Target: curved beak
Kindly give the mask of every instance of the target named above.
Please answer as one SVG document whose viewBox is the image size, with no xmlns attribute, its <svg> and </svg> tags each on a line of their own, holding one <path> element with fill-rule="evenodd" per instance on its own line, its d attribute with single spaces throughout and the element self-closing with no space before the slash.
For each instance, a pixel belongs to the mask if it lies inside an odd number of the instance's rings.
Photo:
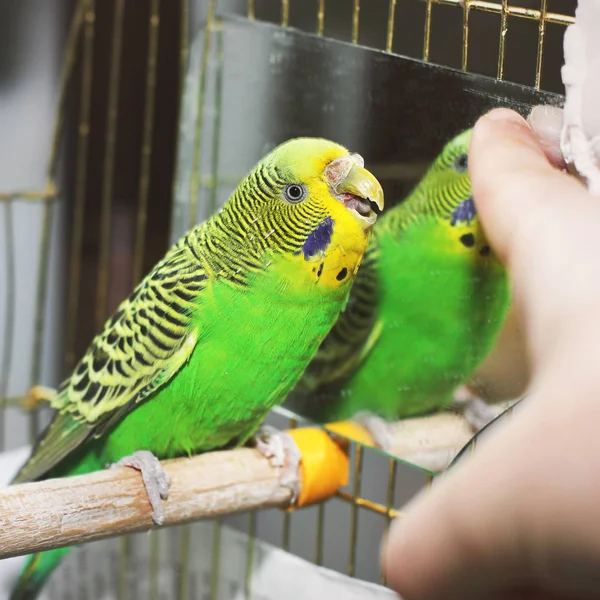
<svg viewBox="0 0 600 600">
<path fill-rule="evenodd" d="M 381 185 L 372 173 L 361 166 L 354 164 L 351 168 L 346 177 L 342 179 L 335 189 L 339 193 L 348 193 L 369 201 L 371 208 L 376 214 L 380 214 L 384 207 L 384 193 Z"/>
<path fill-rule="evenodd" d="M 384 193 L 381 185 L 372 173 L 364 168 L 364 162 L 361 156 L 357 154 L 353 154 L 335 160 L 327 166 L 325 172 L 335 197 L 346 205 L 348 209 L 352 210 L 369 225 L 373 225 L 384 207 Z"/>
</svg>

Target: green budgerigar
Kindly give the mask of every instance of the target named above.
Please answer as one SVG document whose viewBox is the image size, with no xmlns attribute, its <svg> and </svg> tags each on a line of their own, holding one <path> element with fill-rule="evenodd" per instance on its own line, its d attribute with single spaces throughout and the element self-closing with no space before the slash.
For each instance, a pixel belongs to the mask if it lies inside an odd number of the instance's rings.
<svg viewBox="0 0 600 600">
<path fill-rule="evenodd" d="M 278 146 L 247 175 L 220 211 L 182 237 L 118 308 L 51 401 L 57 412 L 13 482 L 19 483 L 91 472 L 115 463 L 141 470 L 157 524 L 163 520 L 163 503 L 170 481 L 157 460 L 243 444 L 253 436 L 270 409 L 285 399 L 343 309 L 368 243 L 370 232 L 383 205 L 383 188 L 365 167 L 361 157 L 332 142 L 314 138 L 298 138 Z M 69 547 L 30 555 L 10 599 L 33 599 Z M 258 446 L 268 456 L 283 445 L 267 441 Z"/>
<path fill-rule="evenodd" d="M 390 420 L 421 414 L 445 407 L 461 392 L 461 387 L 490 350 L 500 330 L 509 305 L 509 287 L 506 271 L 490 249 L 477 216 L 467 169 L 471 130 L 467 130 L 450 141 L 406 200 L 386 212 L 377 224 L 346 309 L 319 349 L 287 403 L 289 407 L 320 423 L 348 419 L 360 414 L 378 444 L 385 448 L 383 420 Z"/>
</svg>

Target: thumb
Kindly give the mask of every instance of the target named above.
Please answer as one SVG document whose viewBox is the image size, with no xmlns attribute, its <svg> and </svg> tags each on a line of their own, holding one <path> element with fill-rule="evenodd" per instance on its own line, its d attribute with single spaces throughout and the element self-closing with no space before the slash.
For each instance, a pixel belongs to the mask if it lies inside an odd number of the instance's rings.
<svg viewBox="0 0 600 600">
<path fill-rule="evenodd" d="M 551 199 L 581 193 L 582 185 L 572 177 L 556 169 L 550 161 L 539 138 L 520 115 L 508 109 L 495 109 L 480 119 L 474 127 L 469 155 L 469 172 L 472 182 L 474 199 L 488 239 L 499 257 L 506 264 L 510 262 L 515 246 L 517 234 L 528 236 L 538 225 L 546 208 L 555 209 Z"/>
<path fill-rule="evenodd" d="M 564 354 L 566 343 L 573 335 L 589 329 L 590 317 L 596 321 L 598 301 L 600 297 L 600 266 L 589 258 L 600 254 L 600 202 L 589 194 L 581 181 L 554 167 L 536 134 L 519 114 L 506 109 L 496 109 L 480 119 L 474 127 L 469 154 L 469 167 L 474 199 L 483 227 L 490 244 L 510 273 L 513 300 L 524 323 L 528 347 L 534 369 L 538 368 L 554 354 Z"/>
</svg>

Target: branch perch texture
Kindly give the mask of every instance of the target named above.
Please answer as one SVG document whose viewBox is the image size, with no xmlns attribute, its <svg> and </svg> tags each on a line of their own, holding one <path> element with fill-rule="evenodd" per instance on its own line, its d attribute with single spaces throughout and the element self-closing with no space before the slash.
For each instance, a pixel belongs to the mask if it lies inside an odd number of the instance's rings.
<svg viewBox="0 0 600 600">
<path fill-rule="evenodd" d="M 79 476 L 11 486 L 0 491 L 0 559 L 124 534 L 149 530 L 153 527 L 150 507 L 140 473 L 130 468 L 121 467 Z M 164 501 L 165 526 L 231 513 L 266 507 L 284 506 L 290 502 L 292 492 L 279 484 L 280 470 L 275 468 L 254 449 L 243 448 L 231 451 L 209 453 L 189 458 L 168 460 L 161 463 L 170 476 L 172 481 L 168 500 Z"/>
<path fill-rule="evenodd" d="M 150 530 L 154 527 L 151 509 L 140 473 L 131 468 L 119 467 L 79 476 L 11 486 L 0 490 L 0 559 L 132 533 Z M 163 503 L 165 518 L 164 527 L 232 513 L 270 507 L 290 508 L 291 489 L 280 485 L 281 468 L 275 468 L 255 449 L 243 448 L 160 462 L 171 477 L 169 496 Z M 356 424 L 350 423 L 336 433 L 336 442 L 323 429 L 310 427 L 288 430 L 299 448 L 302 458 L 299 470 L 300 494 L 293 508 L 326 500 L 347 483 L 350 468 L 347 442 L 338 435 L 372 446 L 369 434 Z M 443 414 L 405 420 L 395 425 L 397 442 L 393 450 L 394 455 L 440 472 L 470 437 L 466 424 L 460 416 Z"/>
</svg>

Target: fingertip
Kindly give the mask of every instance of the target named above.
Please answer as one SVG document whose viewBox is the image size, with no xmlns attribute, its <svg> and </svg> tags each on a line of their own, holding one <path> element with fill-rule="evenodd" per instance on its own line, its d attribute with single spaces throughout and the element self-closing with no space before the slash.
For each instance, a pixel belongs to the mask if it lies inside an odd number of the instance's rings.
<svg viewBox="0 0 600 600">
<path fill-rule="evenodd" d="M 482 116 L 474 126 L 470 151 L 477 155 L 489 148 L 501 148 L 508 145 L 517 146 L 520 151 L 528 150 L 542 165 L 548 166 L 542 147 L 528 123 L 521 115 L 511 109 L 503 108 L 496 108 Z"/>
<path fill-rule="evenodd" d="M 388 585 L 406 600 L 432 600 L 441 598 L 447 589 L 460 589 L 462 585 L 461 562 L 460 551 L 456 552 L 457 537 L 461 537 L 454 527 L 454 520 L 447 518 L 454 510 L 450 507 L 456 503 L 442 492 L 441 496 L 432 490 L 420 494 L 403 509 L 403 516 L 395 519 L 392 523 L 382 542 L 381 551 L 381 562 Z"/>
<path fill-rule="evenodd" d="M 498 257 L 507 265 L 515 236 L 515 227 L 525 230 L 536 225 L 538 218 L 533 216 L 538 205 L 553 193 L 562 185 L 561 178 L 566 177 L 552 165 L 536 135 L 523 117 L 511 109 L 501 108 L 491 111 L 479 119 L 474 128 L 469 153 L 469 173 L 471 178 L 474 200 L 488 238 Z"/>
<path fill-rule="evenodd" d="M 533 107 L 527 119 L 529 125 L 536 135 L 548 159 L 554 167 L 562 169 L 566 167 L 566 165 L 561 147 L 561 140 L 564 118 L 563 109 L 554 106 L 544 105 L 539 105 Z"/>
<path fill-rule="evenodd" d="M 501 108 L 494 108 L 479 119 L 479 123 L 483 122 L 506 123 L 512 123 L 517 126 L 527 127 L 527 123 L 523 117 L 519 113 L 507 108 L 499 107 Z"/>
</svg>

